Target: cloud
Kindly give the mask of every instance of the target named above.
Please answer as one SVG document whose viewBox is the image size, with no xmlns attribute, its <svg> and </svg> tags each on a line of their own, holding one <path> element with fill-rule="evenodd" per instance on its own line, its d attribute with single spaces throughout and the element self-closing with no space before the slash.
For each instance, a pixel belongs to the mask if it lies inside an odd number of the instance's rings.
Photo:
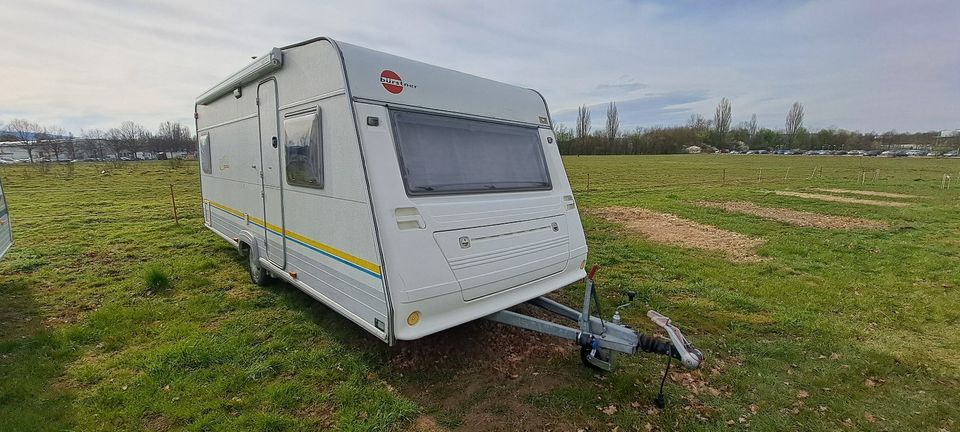
<svg viewBox="0 0 960 432">
<path fill-rule="evenodd" d="M 624 100 L 616 102 L 621 129 L 626 130 L 642 127 L 682 124 L 695 112 L 690 106 L 708 99 L 708 91 L 682 91 L 659 94 L 649 94 L 640 98 Z M 602 104 L 587 106 L 591 113 L 591 119 L 595 129 L 603 124 L 608 104 Z M 563 110 L 553 114 L 553 121 L 572 127 L 576 119 L 576 110 Z"/>
<path fill-rule="evenodd" d="M 960 119 L 960 81 L 956 77 L 960 62 L 954 34 L 960 3 L 947 0 L 904 2 L 889 0 L 811 0 L 795 2 L 688 2 L 611 0 L 601 3 L 568 0 L 522 2 L 494 0 L 469 4 L 431 0 L 411 0 L 387 5 L 375 0 L 256 2 L 171 0 L 163 2 L 133 2 L 117 0 L 0 0 L 0 74 L 8 84 L 0 95 L 0 122 L 22 116 L 71 129 L 112 126 L 131 119 L 152 127 L 167 119 L 191 123 L 194 97 L 270 48 L 322 35 L 477 75 L 541 90 L 559 119 L 583 104 L 594 106 L 619 100 L 622 124 L 638 126 L 680 122 L 692 112 L 709 116 L 720 97 L 730 98 L 736 123 L 755 113 L 764 126 L 780 127 L 793 100 L 805 103 L 809 127 L 835 126 L 865 130 L 920 130 L 956 128 Z"/>
</svg>

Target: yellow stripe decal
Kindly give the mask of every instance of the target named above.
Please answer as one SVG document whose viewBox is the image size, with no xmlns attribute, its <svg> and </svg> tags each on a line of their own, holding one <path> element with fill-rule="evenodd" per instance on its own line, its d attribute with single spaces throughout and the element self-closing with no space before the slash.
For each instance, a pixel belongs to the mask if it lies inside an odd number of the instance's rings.
<svg viewBox="0 0 960 432">
<path fill-rule="evenodd" d="M 362 259 L 340 250 L 288 230 L 284 232 L 281 228 L 245 214 L 239 211 L 209 200 L 205 201 L 212 206 L 241 219 L 248 220 L 261 228 L 266 227 L 267 230 L 277 235 L 285 235 L 286 238 L 350 266 L 369 274 L 377 278 L 381 278 L 381 270 L 379 266 L 371 262 Z"/>
</svg>

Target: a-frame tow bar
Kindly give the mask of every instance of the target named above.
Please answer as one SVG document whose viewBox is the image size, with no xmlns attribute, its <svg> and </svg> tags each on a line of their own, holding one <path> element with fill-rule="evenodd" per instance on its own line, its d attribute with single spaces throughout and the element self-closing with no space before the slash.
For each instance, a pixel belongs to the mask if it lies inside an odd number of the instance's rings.
<svg viewBox="0 0 960 432">
<path fill-rule="evenodd" d="M 587 275 L 582 310 L 576 310 L 544 297 L 534 298 L 526 303 L 578 323 L 577 327 L 567 326 L 511 311 L 505 310 L 486 316 L 490 320 L 575 341 L 580 347 L 581 359 L 587 366 L 606 371 L 612 370 L 617 353 L 634 354 L 642 352 L 664 355 L 668 357 L 667 372 L 670 365 L 669 359 L 676 359 L 688 369 L 697 369 L 703 360 L 703 354 L 688 341 L 670 319 L 653 310 L 648 311 L 647 315 L 653 323 L 663 328 L 669 337 L 669 340 L 654 336 L 639 334 L 631 328 L 620 323 L 620 309 L 629 306 L 629 302 L 615 308 L 611 321 L 605 321 L 600 317 L 591 315 L 594 304 L 598 315 L 602 315 L 594 278 L 599 267 L 595 264 Z M 659 406 L 663 406 L 662 383 L 661 391 L 655 402 Z M 629 293 L 629 301 L 633 300 L 635 293 Z"/>
</svg>

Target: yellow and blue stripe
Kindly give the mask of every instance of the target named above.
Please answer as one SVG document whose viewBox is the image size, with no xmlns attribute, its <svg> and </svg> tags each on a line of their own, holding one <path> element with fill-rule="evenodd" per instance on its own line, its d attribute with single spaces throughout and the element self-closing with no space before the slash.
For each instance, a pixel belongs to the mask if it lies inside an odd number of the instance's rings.
<svg viewBox="0 0 960 432">
<path fill-rule="evenodd" d="M 247 220 L 261 228 L 265 228 L 270 233 L 280 236 L 337 261 L 374 277 L 378 279 L 382 279 L 381 267 L 376 264 L 365 260 L 333 247 L 316 241 L 300 234 L 288 230 L 284 230 L 279 227 L 248 215 L 224 205 L 208 200 L 205 201 L 210 205 L 242 220 Z"/>
</svg>

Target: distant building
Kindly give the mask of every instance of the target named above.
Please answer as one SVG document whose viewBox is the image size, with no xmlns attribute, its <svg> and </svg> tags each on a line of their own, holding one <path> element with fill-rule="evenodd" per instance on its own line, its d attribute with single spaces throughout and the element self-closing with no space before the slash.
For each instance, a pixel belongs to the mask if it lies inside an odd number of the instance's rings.
<svg viewBox="0 0 960 432">
<path fill-rule="evenodd" d="M 59 151 L 59 155 L 55 154 L 51 148 L 47 145 L 42 144 L 33 146 L 33 160 L 51 160 L 49 161 L 92 158 L 96 156 L 92 146 L 86 145 L 86 141 L 82 139 L 73 139 L 73 153 L 69 152 L 66 145 L 62 145 Z M 27 148 L 22 141 L 4 141 L 0 143 L 0 158 L 11 159 L 21 161 L 30 161 L 30 155 Z M 62 144 L 67 139 L 60 139 L 52 142 L 60 141 Z"/>
</svg>

